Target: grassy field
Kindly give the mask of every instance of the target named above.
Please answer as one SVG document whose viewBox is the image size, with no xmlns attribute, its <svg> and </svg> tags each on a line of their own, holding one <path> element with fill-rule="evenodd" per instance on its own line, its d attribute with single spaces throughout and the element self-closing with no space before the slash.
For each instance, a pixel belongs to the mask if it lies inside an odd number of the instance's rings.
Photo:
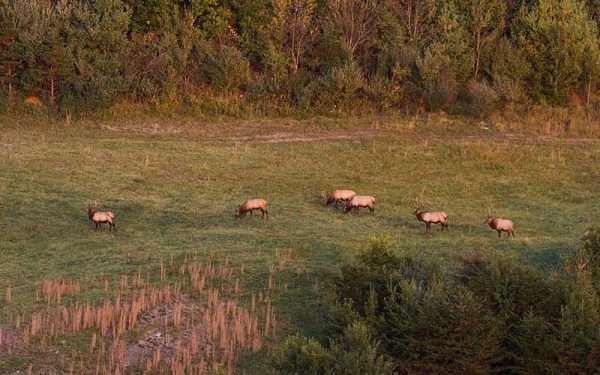
<svg viewBox="0 0 600 375">
<path fill-rule="evenodd" d="M 44 280 L 78 280 L 84 290 L 75 299 L 101 300 L 101 277 L 117 284 L 120 275 L 132 275 L 141 268 L 158 267 L 160 261 L 192 254 L 244 267 L 243 288 L 245 295 L 265 287 L 271 268 L 286 254 L 286 268 L 276 274 L 276 286 L 281 286 L 273 301 L 280 320 L 280 337 L 297 331 L 317 335 L 321 325 L 323 286 L 338 270 L 340 263 L 359 250 L 370 236 L 385 235 L 394 240 L 398 251 L 448 261 L 450 271 L 453 258 L 476 252 L 495 257 L 513 257 L 548 271 L 561 267 L 563 257 L 573 251 L 584 229 L 600 216 L 600 141 L 592 138 L 551 138 L 483 130 L 475 125 L 445 118 L 401 120 L 385 118 L 232 121 L 228 120 L 82 121 L 67 129 L 60 124 L 39 124 L 43 119 L 16 120 L 7 117 L 0 119 L 0 323 L 18 314 L 29 314 L 46 306 L 35 298 L 35 291 Z M 344 215 L 334 209 L 322 207 L 321 192 L 345 187 L 377 197 L 376 214 Z M 450 232 L 424 233 L 424 226 L 410 214 L 418 197 L 428 209 L 443 209 L 449 216 Z M 117 233 L 94 231 L 84 211 L 85 200 L 97 200 L 116 213 Z M 257 216 L 237 222 L 232 216 L 237 204 L 250 197 L 264 197 L 270 204 L 271 221 L 263 221 Z M 499 239 L 483 225 L 488 207 L 515 222 L 516 239 Z M 240 366 L 240 372 L 252 373 L 267 364 L 265 351 L 249 356 Z M 0 373 L 36 361 L 32 356 L 21 359 L 0 354 Z M 9 287 L 13 296 L 9 303 L 4 296 Z"/>
</svg>

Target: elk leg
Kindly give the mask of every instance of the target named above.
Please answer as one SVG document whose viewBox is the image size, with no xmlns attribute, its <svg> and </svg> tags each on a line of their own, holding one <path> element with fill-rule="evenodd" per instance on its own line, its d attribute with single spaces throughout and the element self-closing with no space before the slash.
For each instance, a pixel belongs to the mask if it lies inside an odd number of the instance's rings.
<svg viewBox="0 0 600 375">
<path fill-rule="evenodd" d="M 113 232 L 116 232 L 116 226 L 114 222 L 112 224 Z"/>
<path fill-rule="evenodd" d="M 501 231 L 500 230 L 496 231 L 498 232 L 498 236 L 500 239 L 501 235 Z"/>
<path fill-rule="evenodd" d="M 264 219 L 265 213 L 265 211 L 261 208 L 260 208 L 262 215 L 261 214 L 261 219 Z"/>
<path fill-rule="evenodd" d="M 510 232 L 512 235 L 514 239 L 515 236 L 514 231 L 512 230 Z"/>
<path fill-rule="evenodd" d="M 266 219 L 269 220 L 269 217 L 268 210 L 265 210 L 264 212 L 266 215 Z"/>
<path fill-rule="evenodd" d="M 373 207 L 369 207 L 370 213 L 373 214 L 374 214 L 374 208 Z"/>
<path fill-rule="evenodd" d="M 430 223 L 427 222 L 426 225 L 426 232 L 430 230 Z"/>
</svg>

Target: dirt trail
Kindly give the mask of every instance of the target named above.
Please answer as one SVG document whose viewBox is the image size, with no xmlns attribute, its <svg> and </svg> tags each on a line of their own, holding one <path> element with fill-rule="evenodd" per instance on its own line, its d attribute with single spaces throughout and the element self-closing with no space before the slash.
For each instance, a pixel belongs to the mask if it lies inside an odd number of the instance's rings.
<svg viewBox="0 0 600 375">
<path fill-rule="evenodd" d="M 373 137 L 379 134 L 374 131 L 362 131 L 346 132 L 334 132 L 320 133 L 306 134 L 287 132 L 279 132 L 270 134 L 266 134 L 249 136 L 240 136 L 224 138 L 227 140 L 235 142 L 270 143 L 304 142 L 334 141 L 339 140 L 358 140 Z"/>
<path fill-rule="evenodd" d="M 539 144 L 560 143 L 572 145 L 600 144 L 600 138 L 568 137 L 555 137 L 536 134 L 529 134 L 506 132 L 497 132 L 493 130 L 479 128 L 472 131 L 457 131 L 434 129 L 430 131 L 414 131 L 403 129 L 379 128 L 356 129 L 320 130 L 316 127 L 295 127 L 285 126 L 285 130 L 274 127 L 265 127 L 255 124 L 248 124 L 224 129 L 214 125 L 182 127 L 178 126 L 166 126 L 157 122 L 143 127 L 119 127 L 102 124 L 99 128 L 115 133 L 138 134 L 156 136 L 167 136 L 182 137 L 199 142 L 214 143 L 244 143 L 267 144 L 309 142 L 361 141 L 372 138 L 389 136 L 413 142 L 427 139 L 433 142 L 447 143 L 466 142 L 487 142 L 491 143 L 506 142 L 521 144 Z"/>
<path fill-rule="evenodd" d="M 514 133 L 497 133 L 491 134 L 487 133 L 474 135 L 461 134 L 455 135 L 448 135 L 407 133 L 383 130 L 369 130 L 365 131 L 346 131 L 315 133 L 308 133 L 308 134 L 288 132 L 278 132 L 270 134 L 265 134 L 246 136 L 240 136 L 220 138 L 206 138 L 205 141 L 224 141 L 246 143 L 272 144 L 281 143 L 310 142 L 345 141 L 359 141 L 379 137 L 391 136 L 413 141 L 428 140 L 432 142 L 447 143 L 477 142 L 494 143 L 499 143 L 503 142 L 529 145 L 536 144 L 565 143 L 571 145 L 575 145 L 600 144 L 600 139 L 592 138 L 552 137 L 537 135 L 529 135 Z"/>
</svg>

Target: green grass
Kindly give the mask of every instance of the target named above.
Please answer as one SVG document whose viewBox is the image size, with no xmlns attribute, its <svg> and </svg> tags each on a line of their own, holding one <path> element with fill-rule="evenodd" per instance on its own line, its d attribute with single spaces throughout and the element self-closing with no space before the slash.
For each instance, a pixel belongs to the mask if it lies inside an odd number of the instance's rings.
<svg viewBox="0 0 600 375">
<path fill-rule="evenodd" d="M 44 279 L 79 279 L 84 287 L 83 298 L 99 296 L 97 278 L 101 275 L 117 281 L 119 275 L 158 265 L 159 260 L 194 252 L 246 267 L 245 291 L 264 287 L 270 265 L 277 262 L 276 251 L 292 251 L 293 258 L 286 272 L 279 273 L 277 283 L 288 283 L 288 292 L 277 294 L 277 309 L 287 332 L 318 333 L 321 326 L 323 285 L 338 272 L 340 263 L 362 247 L 370 236 L 387 235 L 395 241 L 397 250 L 449 262 L 455 257 L 478 252 L 492 256 L 513 257 L 546 270 L 561 268 L 562 258 L 573 251 L 584 229 L 600 217 L 600 143 L 593 139 L 542 139 L 535 137 L 506 137 L 460 123 L 453 132 L 450 122 L 428 128 L 387 118 L 380 119 L 383 130 L 352 139 L 351 134 L 358 130 L 370 131 L 378 119 L 217 121 L 195 122 L 159 120 L 146 126 L 141 122 L 107 124 L 82 121 L 76 128 L 65 129 L 57 125 L 35 125 L 32 120 L 2 118 L 0 128 L 0 301 L 7 287 L 13 287 L 14 302 L 0 304 L 0 322 L 17 313 L 28 313 L 40 308 L 33 298 L 35 289 Z M 323 207 L 319 192 L 347 187 L 377 197 L 376 214 L 345 215 Z M 449 216 L 450 232 L 439 233 L 437 225 L 430 234 L 410 215 L 417 196 L 425 200 L 427 209 L 443 209 Z M 83 209 L 86 199 L 98 200 L 116 213 L 117 233 L 95 232 Z M 351 138 L 305 142 L 263 143 L 264 138 L 246 140 L 238 137 L 279 133 L 317 134 L 325 128 L 328 134 L 345 134 Z M 269 203 L 272 220 L 233 220 L 235 205 L 250 197 L 264 197 Z M 498 215 L 515 221 L 516 239 L 499 239 L 482 224 L 490 205 Z M 253 361 L 245 367 L 260 366 L 261 360 Z"/>
</svg>

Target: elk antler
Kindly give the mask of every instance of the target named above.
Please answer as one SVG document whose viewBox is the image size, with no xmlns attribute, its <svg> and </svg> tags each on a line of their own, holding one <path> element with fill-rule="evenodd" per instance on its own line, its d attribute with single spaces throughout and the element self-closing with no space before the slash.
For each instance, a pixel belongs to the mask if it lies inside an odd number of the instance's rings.
<svg viewBox="0 0 600 375">
<path fill-rule="evenodd" d="M 87 210 L 93 208 L 97 208 L 101 206 L 101 203 L 95 200 L 86 200 L 85 203 L 85 209 Z"/>
</svg>

